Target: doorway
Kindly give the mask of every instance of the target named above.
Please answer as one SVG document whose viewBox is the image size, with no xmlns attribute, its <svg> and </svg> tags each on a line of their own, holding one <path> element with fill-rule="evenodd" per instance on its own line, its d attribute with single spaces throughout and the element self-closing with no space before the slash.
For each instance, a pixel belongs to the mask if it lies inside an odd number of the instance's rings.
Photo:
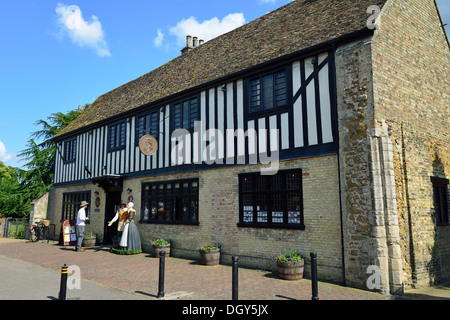
<svg viewBox="0 0 450 320">
<path fill-rule="evenodd" d="M 112 226 L 108 227 L 108 222 L 114 218 L 121 201 L 121 191 L 106 191 L 105 214 L 104 235 L 103 244 L 106 245 L 112 244 L 112 239 L 117 233 L 118 221 L 114 222 Z"/>
</svg>

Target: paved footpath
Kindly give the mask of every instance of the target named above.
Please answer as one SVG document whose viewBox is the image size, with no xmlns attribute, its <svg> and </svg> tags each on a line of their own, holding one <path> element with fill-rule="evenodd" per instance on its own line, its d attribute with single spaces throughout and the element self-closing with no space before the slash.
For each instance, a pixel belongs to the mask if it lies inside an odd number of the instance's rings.
<svg viewBox="0 0 450 320">
<path fill-rule="evenodd" d="M 58 296 L 61 267 L 65 264 L 68 266 L 75 265 L 79 267 L 83 283 L 81 292 L 69 292 L 68 297 L 100 300 L 104 299 L 117 300 L 129 299 L 142 300 L 157 300 L 159 273 L 159 259 L 152 258 L 150 254 L 145 253 L 129 256 L 116 255 L 109 252 L 109 247 L 88 248 L 83 252 L 75 252 L 72 247 L 64 247 L 56 244 L 34 243 L 24 240 L 0 239 L 0 270 L 2 264 L 19 264 L 12 273 L 24 279 L 33 275 L 34 270 L 49 272 L 44 281 L 35 276 L 34 286 L 52 286 L 53 295 L 48 293 L 44 296 L 27 298 L 25 293 L 22 299 L 50 299 Z M 164 300 L 232 300 L 232 266 L 221 265 L 213 267 L 201 266 L 198 261 L 166 257 Z M 249 269 L 240 267 L 239 272 L 239 300 L 311 300 L 311 281 L 307 279 L 292 282 L 279 279 L 268 271 Z M 320 300 L 385 300 L 393 298 L 376 293 L 319 282 L 318 288 Z M 19 299 L 21 288 L 9 285 L 7 291 L 0 287 L 0 300 L 9 298 L 4 296 L 8 292 L 15 293 L 7 295 L 13 299 Z M 2 271 L 2 277 L 8 274 Z M 50 281 L 56 281 L 50 285 Z"/>
</svg>

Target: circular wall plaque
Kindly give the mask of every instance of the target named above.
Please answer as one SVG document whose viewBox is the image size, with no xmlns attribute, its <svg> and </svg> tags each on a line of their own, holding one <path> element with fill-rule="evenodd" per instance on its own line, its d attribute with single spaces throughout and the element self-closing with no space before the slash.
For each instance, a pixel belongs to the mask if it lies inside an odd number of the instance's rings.
<svg viewBox="0 0 450 320">
<path fill-rule="evenodd" d="M 156 139 L 153 136 L 149 135 L 145 135 L 140 139 L 139 144 L 140 151 L 145 155 L 150 156 L 156 153 L 156 152 L 158 148 L 158 143 Z"/>
</svg>

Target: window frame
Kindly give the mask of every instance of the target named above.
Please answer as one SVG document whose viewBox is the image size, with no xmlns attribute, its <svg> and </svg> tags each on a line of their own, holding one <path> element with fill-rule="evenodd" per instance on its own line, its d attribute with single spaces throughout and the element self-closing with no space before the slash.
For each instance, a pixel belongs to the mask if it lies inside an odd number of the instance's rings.
<svg viewBox="0 0 450 320">
<path fill-rule="evenodd" d="M 139 145 L 139 142 L 141 138 L 145 135 L 149 134 L 153 136 L 157 140 L 159 140 L 160 128 L 160 112 L 159 110 L 156 110 L 152 111 L 140 114 L 135 117 L 135 146 Z M 146 119 L 144 121 L 143 128 L 139 128 L 139 122 L 141 118 L 142 118 Z M 152 117 L 156 115 L 156 126 L 150 130 L 150 129 L 155 123 L 152 122 Z M 146 118 L 150 116 L 150 120 L 149 122 L 150 128 L 147 128 L 147 123 Z"/>
<path fill-rule="evenodd" d="M 75 161 L 76 161 L 77 149 L 77 138 L 73 138 L 75 139 L 72 139 L 64 141 L 64 148 L 63 159 L 64 163 L 71 163 Z M 70 143 L 71 144 L 73 145 L 70 146 Z M 69 155 L 68 153 L 69 150 Z"/>
<path fill-rule="evenodd" d="M 109 125 L 108 128 L 108 132 L 107 151 L 110 152 L 125 149 L 126 145 L 127 135 L 126 121 L 122 120 Z M 119 143 L 119 145 L 116 145 L 117 141 L 117 129 L 118 127 L 120 132 L 121 137 Z M 113 127 L 116 131 L 115 133 L 114 131 L 114 144 L 112 147 L 111 143 L 112 133 Z M 123 126 L 123 132 L 122 129 L 122 124 Z"/>
<path fill-rule="evenodd" d="M 302 177 L 303 179 L 302 169 L 289 169 L 287 170 L 281 170 L 275 175 L 262 176 L 260 172 L 252 173 L 241 173 L 238 178 L 239 182 L 239 220 L 238 227 L 263 228 L 288 229 L 305 230 L 303 203 L 303 186 Z M 257 208 L 260 206 L 256 199 L 260 195 L 264 195 L 267 208 L 266 211 L 267 222 L 259 222 L 257 218 L 264 219 L 264 214 L 258 216 Z M 248 195 L 251 196 L 252 208 L 252 222 L 245 222 L 244 197 Z M 297 194 L 299 200 L 298 209 L 289 211 L 289 203 L 288 198 L 289 194 Z M 288 188 L 287 183 L 289 174 L 298 174 L 299 179 L 297 188 Z M 265 177 L 266 181 L 266 189 L 258 190 L 255 182 L 257 177 Z M 253 179 L 251 191 L 244 190 L 244 179 L 250 177 Z M 299 223 L 289 223 L 290 218 L 289 215 L 291 211 L 293 215 L 299 210 L 295 218 L 300 220 Z M 281 182 L 281 187 L 276 188 L 274 177 L 280 178 L 281 174 L 284 177 Z M 275 195 L 281 196 L 282 201 L 278 209 L 274 209 L 276 200 Z M 280 219 L 281 215 L 275 216 L 274 213 L 282 213 L 282 222 L 274 222 L 274 218 Z"/>
<path fill-rule="evenodd" d="M 250 77 L 246 81 L 246 98 L 245 100 L 247 105 L 246 110 L 247 115 L 251 117 L 260 115 L 268 113 L 272 114 L 285 111 L 286 107 L 287 109 L 291 103 L 291 84 L 289 74 L 290 69 L 287 67 L 283 67 L 285 68 L 280 68 L 266 72 Z M 273 91 L 271 95 L 273 100 L 274 106 L 268 109 L 264 109 L 264 80 L 268 76 L 273 76 Z M 284 72 L 284 80 L 285 86 L 281 89 L 285 90 L 284 104 L 277 106 L 276 103 L 277 92 L 276 87 L 276 75 L 283 72 Z M 259 96 L 261 102 L 260 106 L 260 110 L 252 110 L 252 82 L 258 80 L 259 80 L 260 90 Z"/>
<path fill-rule="evenodd" d="M 433 212 L 435 216 L 437 226 L 446 226 L 450 225 L 449 216 L 449 180 L 444 178 L 435 177 L 431 177 L 432 186 L 433 190 L 433 204 L 434 208 Z"/>
<path fill-rule="evenodd" d="M 140 219 L 140 223 L 170 225 L 199 225 L 199 178 L 192 178 L 190 179 L 185 179 L 168 181 L 148 182 L 142 183 L 141 204 L 142 202 L 142 213 Z M 176 210 L 177 205 L 182 205 L 183 201 L 183 198 L 188 198 L 191 205 L 193 200 L 196 204 L 196 211 L 193 213 L 188 211 L 185 215 L 184 211 L 178 212 Z M 158 205 L 162 199 L 164 204 L 164 209 L 167 208 L 166 203 L 170 203 L 171 214 L 169 220 L 167 219 L 167 215 L 161 215 L 158 211 Z M 188 185 L 189 192 L 182 192 L 183 188 L 182 186 L 187 183 Z M 180 187 L 180 193 L 175 192 L 177 183 Z M 153 189 L 158 191 L 154 194 L 148 191 Z M 193 191 L 193 184 L 196 184 L 196 191 Z M 150 208 L 146 209 L 146 204 L 148 204 Z M 180 215 L 183 219 L 177 219 Z M 153 215 L 156 219 L 151 219 Z M 146 220 L 146 213 L 148 217 Z"/>
<path fill-rule="evenodd" d="M 200 100 L 198 94 L 189 98 L 181 100 L 171 104 L 171 126 L 172 132 L 179 129 L 183 129 L 192 132 L 194 131 L 195 121 L 200 121 Z M 180 127 L 176 123 L 176 110 L 175 110 L 178 105 L 182 106 L 181 107 L 180 114 L 181 119 L 180 120 Z M 185 113 L 184 115 L 183 104 L 190 102 L 189 107 L 188 120 L 184 119 Z M 195 101 L 196 107 L 196 113 L 197 115 L 195 119 L 192 119 L 193 110 L 192 101 Z M 188 125 L 186 128 L 184 124 L 187 120 Z"/>
<path fill-rule="evenodd" d="M 61 221 L 69 220 L 76 221 L 78 212 L 80 208 L 81 201 L 86 201 L 90 204 L 91 202 L 91 191 L 78 191 L 76 192 L 67 192 L 62 194 L 62 206 Z M 86 207 L 86 217 L 90 217 L 90 209 L 89 211 L 90 206 Z M 85 222 L 88 224 L 90 223 L 90 219 Z"/>
</svg>

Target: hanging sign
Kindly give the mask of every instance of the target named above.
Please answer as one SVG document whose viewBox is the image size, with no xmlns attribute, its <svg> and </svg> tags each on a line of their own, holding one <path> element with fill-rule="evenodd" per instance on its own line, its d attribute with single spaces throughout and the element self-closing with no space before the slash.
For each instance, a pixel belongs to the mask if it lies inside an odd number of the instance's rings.
<svg viewBox="0 0 450 320">
<path fill-rule="evenodd" d="M 150 135 L 145 135 L 140 139 L 139 144 L 139 148 L 141 152 L 145 155 L 149 156 L 153 155 L 157 152 L 158 148 L 158 143 L 155 137 L 154 137 Z"/>
</svg>

